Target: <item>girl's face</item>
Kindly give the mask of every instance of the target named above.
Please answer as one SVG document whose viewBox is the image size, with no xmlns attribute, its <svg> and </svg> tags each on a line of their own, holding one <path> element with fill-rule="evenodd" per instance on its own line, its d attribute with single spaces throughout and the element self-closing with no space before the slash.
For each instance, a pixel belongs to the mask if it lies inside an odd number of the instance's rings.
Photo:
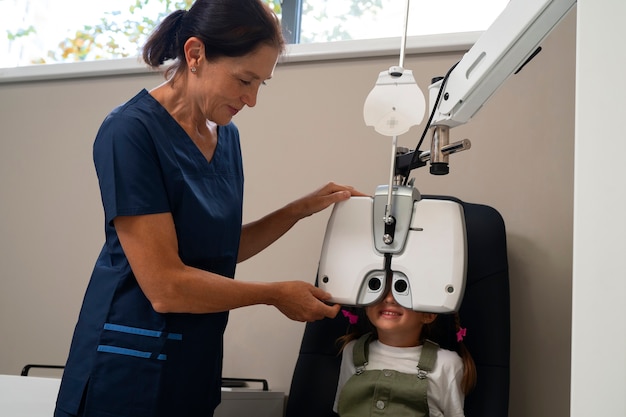
<svg viewBox="0 0 626 417">
<path fill-rule="evenodd" d="M 420 337 L 423 325 L 430 323 L 436 319 L 437 315 L 433 313 L 426 313 L 414 311 L 403 307 L 397 303 L 390 290 L 380 302 L 365 308 L 366 314 L 371 323 L 377 330 L 379 340 L 386 345 L 397 347 L 407 347 L 418 346 L 420 343 Z"/>
<path fill-rule="evenodd" d="M 221 125 L 226 125 L 245 106 L 252 107 L 256 105 L 258 91 L 261 85 L 267 80 L 271 78 L 280 52 L 276 48 L 266 45 L 262 45 L 253 52 L 247 55 L 239 57 L 221 57 L 213 61 L 205 62 L 205 65 L 198 68 L 195 79 L 192 86 L 192 95 L 203 116 L 207 119 Z"/>
</svg>

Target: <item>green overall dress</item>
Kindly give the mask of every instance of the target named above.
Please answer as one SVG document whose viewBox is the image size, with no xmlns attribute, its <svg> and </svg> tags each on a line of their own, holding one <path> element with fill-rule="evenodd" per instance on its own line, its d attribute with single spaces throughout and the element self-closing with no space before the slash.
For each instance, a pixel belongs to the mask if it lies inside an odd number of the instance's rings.
<svg viewBox="0 0 626 417">
<path fill-rule="evenodd" d="M 408 374 L 386 369 L 382 370 L 364 370 L 368 363 L 368 346 L 372 339 L 372 334 L 366 334 L 357 340 L 353 352 L 353 356 L 356 373 L 348 379 L 340 394 L 338 406 L 339 416 L 344 417 L 387 416 L 398 417 L 429 417 L 429 411 L 427 399 L 428 373 L 432 371 L 437 357 L 438 344 L 428 340 L 424 343 L 417 367 L 417 374 Z"/>
</svg>

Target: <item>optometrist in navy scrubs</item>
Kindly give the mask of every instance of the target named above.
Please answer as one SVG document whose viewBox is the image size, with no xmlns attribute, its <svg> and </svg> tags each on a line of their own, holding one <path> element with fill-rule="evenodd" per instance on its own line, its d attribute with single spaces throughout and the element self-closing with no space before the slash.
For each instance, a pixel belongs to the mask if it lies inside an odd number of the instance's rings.
<svg viewBox="0 0 626 417">
<path fill-rule="evenodd" d="M 73 338 L 56 405 L 55 417 L 81 416 L 94 417 L 210 417 L 220 401 L 223 337 L 229 310 L 255 304 L 273 305 L 292 320 L 309 321 L 336 316 L 340 306 L 325 304 L 330 295 L 305 281 L 244 283 L 233 279 L 236 264 L 258 253 L 279 238 L 299 220 L 354 195 L 363 195 L 350 187 L 330 183 L 253 223 L 242 225 L 243 171 L 238 130 L 231 120 L 244 106 L 254 107 L 259 87 L 271 77 L 284 44 L 277 18 L 261 0 L 197 0 L 189 11 L 178 10 L 166 17 L 149 38 L 142 54 L 148 65 L 155 68 L 172 59 L 163 84 L 149 91 L 143 90 L 108 115 L 100 127 L 94 146 L 94 159 L 104 208 L 106 240 L 91 276 Z"/>
</svg>

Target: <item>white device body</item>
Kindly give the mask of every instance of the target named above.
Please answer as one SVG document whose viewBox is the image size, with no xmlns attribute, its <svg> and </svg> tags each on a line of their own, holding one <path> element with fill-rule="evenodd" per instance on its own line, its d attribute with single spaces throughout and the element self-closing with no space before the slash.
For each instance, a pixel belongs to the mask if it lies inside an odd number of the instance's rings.
<svg viewBox="0 0 626 417">
<path fill-rule="evenodd" d="M 363 306 L 375 303 L 385 295 L 389 285 L 396 301 L 404 307 L 417 311 L 444 313 L 458 311 L 464 292 L 467 256 L 465 223 L 462 206 L 454 201 L 427 199 L 414 201 L 406 241 L 392 257 L 390 268 L 392 276 L 386 277 L 384 254 L 375 248 L 373 225 L 384 220 L 374 217 L 374 197 L 354 197 L 335 205 L 329 219 L 323 244 L 318 273 L 318 285 L 332 295 L 331 302 L 351 306 Z"/>
<path fill-rule="evenodd" d="M 318 273 L 318 285 L 332 295 L 331 301 L 344 305 L 363 306 L 376 302 L 385 294 L 389 285 L 397 301 L 403 306 L 414 310 L 441 313 L 458 311 L 463 296 L 466 270 L 466 240 L 463 210 L 458 203 L 442 200 L 419 200 L 419 195 L 413 202 L 411 212 L 410 193 L 399 193 L 390 197 L 396 200 L 393 205 L 376 204 L 379 193 L 374 197 L 355 197 L 335 205 L 327 226 Z M 432 118 L 430 125 L 436 131 L 467 123 L 508 77 L 522 68 L 535 52 L 539 44 L 573 7 L 577 0 L 511 0 L 505 9 L 452 70 L 445 81 L 439 80 L 429 87 L 430 107 Z M 391 209 L 400 229 L 410 220 L 410 227 L 399 231 L 392 246 L 386 247 L 380 241 L 383 218 L 378 214 L 386 212 L 387 207 Z M 376 115 L 367 113 L 368 125 L 378 126 Z M 380 113 L 396 124 L 396 118 L 389 116 L 387 107 L 383 107 Z M 431 156 L 441 153 L 443 149 L 430 150 Z M 443 99 L 434 106 L 439 96 Z"/>
<path fill-rule="evenodd" d="M 432 122 L 432 126 L 443 125 L 454 127 L 468 122 L 508 77 L 519 70 L 533 54 L 541 42 L 563 18 L 576 3 L 576 0 L 511 0 L 502 12 L 463 57 L 451 73 L 444 89 L 443 99 L 436 110 Z M 431 112 L 440 83 L 435 83 L 430 88 L 430 98 Z"/>
<path fill-rule="evenodd" d="M 364 104 L 363 115 L 367 126 L 372 126 L 380 135 L 391 136 L 404 134 L 413 126 L 419 125 L 423 119 L 426 106 L 426 101 L 422 90 L 418 87 L 411 70 L 405 70 L 393 74 L 390 70 L 381 72 L 374 87 L 368 95 Z"/>
</svg>

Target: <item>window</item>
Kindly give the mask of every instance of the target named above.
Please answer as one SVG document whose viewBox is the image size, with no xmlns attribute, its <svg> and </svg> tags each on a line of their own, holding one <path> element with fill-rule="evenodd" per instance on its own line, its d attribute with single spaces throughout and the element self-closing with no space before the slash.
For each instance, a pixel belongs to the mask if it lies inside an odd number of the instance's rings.
<svg viewBox="0 0 626 417">
<path fill-rule="evenodd" d="M 394 37 L 403 36 L 407 0 L 284 0 L 282 5 L 283 13 L 283 24 L 288 39 L 293 43 L 311 43 Z M 463 32 L 484 31 L 505 7 L 509 0 L 414 0 L 410 1 L 408 36 L 430 35 Z"/>
<path fill-rule="evenodd" d="M 69 0 L 0 0 L 0 27 L 5 28 L 6 36 L 0 38 L 0 67 L 16 67 L 30 65 L 114 59 L 137 56 L 140 47 L 151 30 L 161 18 L 171 11 L 180 8 L 188 8 L 193 0 L 174 1 L 170 0 L 115 0 L 99 1 Z"/>
<path fill-rule="evenodd" d="M 119 60 L 125 62 L 122 71 L 130 65 L 138 65 L 135 58 L 147 36 L 161 18 L 176 9 L 190 7 L 194 0 L 109 0 L 105 1 L 63 0 L 0 0 L 0 70 L 0 82 L 18 74 L 9 70 L 21 68 L 32 73 L 40 71 L 32 67 L 52 67 L 47 64 Z M 274 9 L 282 20 L 286 37 L 291 44 L 316 45 L 317 50 L 332 47 L 340 41 L 401 37 L 403 33 L 406 0 L 263 0 Z M 410 4 L 408 35 L 413 36 L 446 34 L 464 32 L 479 32 L 485 30 L 507 4 L 508 0 L 412 0 Z M 369 46 L 363 46 L 359 50 L 364 53 Z M 129 58 L 135 63 L 129 64 Z"/>
</svg>

